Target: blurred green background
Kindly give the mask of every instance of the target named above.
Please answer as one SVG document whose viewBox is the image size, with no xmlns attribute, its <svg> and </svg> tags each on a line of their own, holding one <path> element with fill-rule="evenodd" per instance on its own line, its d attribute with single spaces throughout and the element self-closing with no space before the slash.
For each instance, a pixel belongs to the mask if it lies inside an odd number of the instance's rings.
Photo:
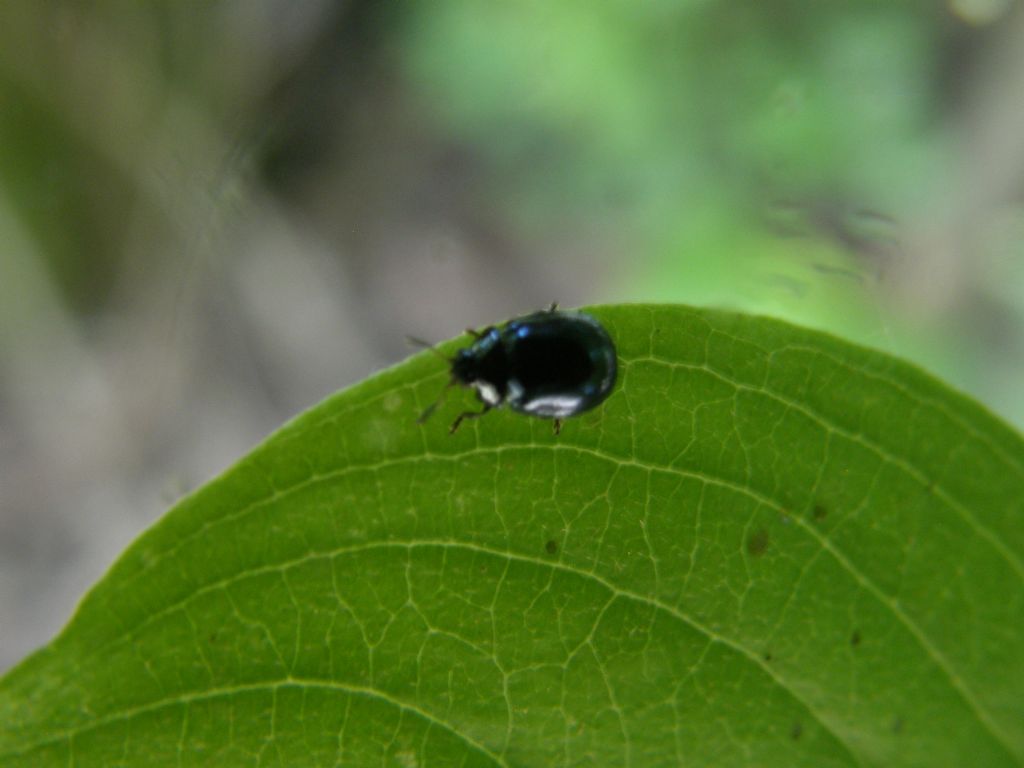
<svg viewBox="0 0 1024 768">
<path fill-rule="evenodd" d="M 834 2 L 687 0 L 409 1 L 244 0 L 150 2 L 7 0 L 0 5 L 0 670 L 48 638 L 123 547 L 177 497 L 228 465 L 289 416 L 407 354 L 405 333 L 434 339 L 550 304 L 665 301 L 728 307 L 790 318 L 914 360 L 1023 425 L 1024 322 L 1024 8 L 1010 0 Z"/>
</svg>

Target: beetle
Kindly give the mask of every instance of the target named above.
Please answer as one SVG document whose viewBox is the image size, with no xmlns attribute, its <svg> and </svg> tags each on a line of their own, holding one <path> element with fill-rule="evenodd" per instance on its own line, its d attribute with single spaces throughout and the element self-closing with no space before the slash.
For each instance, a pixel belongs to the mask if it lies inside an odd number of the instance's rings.
<svg viewBox="0 0 1024 768">
<path fill-rule="evenodd" d="M 479 418 L 492 409 L 506 405 L 514 411 L 535 417 L 553 419 L 554 434 L 559 434 L 564 419 L 595 408 L 611 394 L 617 378 L 617 353 L 612 339 L 597 319 L 583 312 L 558 310 L 555 303 L 549 309 L 513 319 L 500 326 L 491 326 L 479 331 L 467 330 L 475 341 L 449 359 L 451 379 L 439 398 L 421 414 L 417 423 L 424 423 L 442 401 L 447 388 L 456 385 L 475 388 L 482 410 L 461 412 L 448 431 L 453 434 L 465 419 Z"/>
</svg>

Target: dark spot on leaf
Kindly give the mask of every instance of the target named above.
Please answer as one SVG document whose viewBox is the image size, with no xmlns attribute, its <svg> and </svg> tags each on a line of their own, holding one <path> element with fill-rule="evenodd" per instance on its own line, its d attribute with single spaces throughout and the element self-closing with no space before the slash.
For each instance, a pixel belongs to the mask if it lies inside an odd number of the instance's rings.
<svg viewBox="0 0 1024 768">
<path fill-rule="evenodd" d="M 855 629 L 851 635 L 850 642 L 853 647 L 857 647 L 861 642 L 861 634 L 859 629 Z"/>
<path fill-rule="evenodd" d="M 802 724 L 799 722 L 795 722 L 792 727 L 790 733 L 792 740 L 799 740 L 802 735 Z"/>
<path fill-rule="evenodd" d="M 750 536 L 747 541 L 747 551 L 753 557 L 759 557 L 764 554 L 768 546 L 769 540 L 769 535 L 767 529 L 759 529 Z"/>
<path fill-rule="evenodd" d="M 554 540 L 548 540 L 545 545 L 545 549 L 547 553 L 552 555 L 557 554 L 558 550 L 558 543 Z"/>
<path fill-rule="evenodd" d="M 826 518 L 828 514 L 828 509 L 823 505 L 819 503 L 814 505 L 812 512 L 814 520 L 822 520 Z"/>
<path fill-rule="evenodd" d="M 210 633 L 208 641 L 210 644 L 214 644 L 216 641 L 216 634 L 214 633 Z"/>
<path fill-rule="evenodd" d="M 763 658 L 765 662 L 771 662 L 773 658 L 771 652 L 766 652 L 763 654 Z"/>
<path fill-rule="evenodd" d="M 904 726 L 904 722 L 903 718 L 897 716 L 893 721 L 891 726 L 893 734 L 899 734 L 903 732 Z"/>
</svg>

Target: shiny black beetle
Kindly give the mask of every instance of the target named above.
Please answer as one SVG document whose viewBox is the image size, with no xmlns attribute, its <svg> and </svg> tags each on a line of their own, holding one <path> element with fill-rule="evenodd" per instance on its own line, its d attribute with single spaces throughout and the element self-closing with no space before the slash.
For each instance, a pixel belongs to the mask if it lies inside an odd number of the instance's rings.
<svg viewBox="0 0 1024 768">
<path fill-rule="evenodd" d="M 451 368 L 451 385 L 473 386 L 483 406 L 482 410 L 462 412 L 451 425 L 450 432 L 454 433 L 464 419 L 480 417 L 491 409 L 507 404 L 512 410 L 537 417 L 553 419 L 555 435 L 560 432 L 562 420 L 594 408 L 606 399 L 614 387 L 617 373 L 616 349 L 609 335 L 595 318 L 580 312 L 559 311 L 554 304 L 550 309 L 514 319 L 498 327 L 488 327 L 481 331 L 467 331 L 475 338 L 472 345 L 459 351 L 449 361 Z M 442 397 L 423 412 L 418 421 L 423 423 L 441 402 Z"/>
</svg>

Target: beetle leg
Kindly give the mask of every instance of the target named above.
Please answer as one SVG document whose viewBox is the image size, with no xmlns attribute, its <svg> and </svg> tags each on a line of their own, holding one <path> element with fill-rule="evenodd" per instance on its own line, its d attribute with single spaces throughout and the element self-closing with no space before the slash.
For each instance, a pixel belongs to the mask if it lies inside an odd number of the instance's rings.
<svg viewBox="0 0 1024 768">
<path fill-rule="evenodd" d="M 420 416 L 416 421 L 417 424 L 423 424 L 444 401 L 449 389 L 454 385 L 454 381 L 449 381 L 436 400 L 424 410 Z"/>
<path fill-rule="evenodd" d="M 485 404 L 481 411 L 466 411 L 460 414 L 459 415 L 452 424 L 449 430 L 449 434 L 454 434 L 464 419 L 479 418 L 488 412 L 492 406 Z"/>
<path fill-rule="evenodd" d="M 550 306 L 548 310 L 549 314 L 550 312 L 554 312 L 556 311 L 558 306 L 558 302 L 557 301 L 553 301 Z"/>
<path fill-rule="evenodd" d="M 562 427 L 562 423 L 561 419 L 556 418 L 553 422 L 553 432 L 555 436 L 559 435 Z"/>
</svg>

